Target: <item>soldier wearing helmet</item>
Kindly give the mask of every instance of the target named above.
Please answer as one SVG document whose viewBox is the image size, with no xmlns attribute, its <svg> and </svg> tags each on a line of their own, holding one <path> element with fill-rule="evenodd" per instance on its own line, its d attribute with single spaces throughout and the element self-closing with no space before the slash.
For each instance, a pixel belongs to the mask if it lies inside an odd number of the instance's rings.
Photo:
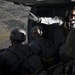
<svg viewBox="0 0 75 75">
<path fill-rule="evenodd" d="M 43 35 L 44 31 L 43 33 L 44 28 L 41 26 L 34 26 L 31 31 L 31 34 L 33 39 L 31 43 L 30 42 L 29 46 L 32 50 L 36 50 L 34 51 L 36 54 L 40 54 L 41 48 L 39 46 L 41 45 L 37 45 L 40 43 L 41 40 L 42 46 L 44 44 L 43 41 L 44 39 L 46 43 L 46 41 L 43 37 Z"/>
<path fill-rule="evenodd" d="M 54 47 L 52 43 L 47 39 L 43 37 L 43 36 L 45 32 L 44 33 L 44 28 L 41 26 L 37 25 L 33 27 L 31 31 L 32 37 L 35 38 L 31 41 L 33 42 L 30 42 L 29 46 L 32 51 L 34 51 L 34 53 L 39 55 L 44 62 L 45 66 L 44 64 L 44 69 L 46 69 L 51 66 L 55 64 L 56 63 L 57 64 L 58 63 L 60 58 L 58 52 Z M 52 60 L 56 62 L 54 63 L 51 61 L 48 60 L 52 58 L 53 57 L 55 58 Z M 58 62 L 55 61 L 57 58 Z"/>
<path fill-rule="evenodd" d="M 11 42 L 16 42 L 21 43 L 25 41 L 26 39 L 26 32 L 22 29 L 15 29 L 11 32 L 10 37 Z"/>
<path fill-rule="evenodd" d="M 46 39 L 44 37 L 43 39 L 44 29 L 42 26 L 37 25 L 33 27 L 31 31 L 31 34 L 33 39 L 31 43 L 29 45 L 30 49 L 31 47 L 33 51 L 34 49 L 36 53 L 39 54 L 40 54 L 41 48 L 43 48 L 43 45 L 48 46 L 49 46 L 49 45 Z M 40 47 L 41 44 L 42 47 Z"/>
<path fill-rule="evenodd" d="M 10 39 L 12 46 L 8 48 L 7 48 L 2 52 L 0 54 L 0 70 L 1 70 L 3 75 L 8 74 L 6 75 L 11 75 L 15 74 L 20 75 L 20 71 L 21 73 L 20 68 L 19 66 L 21 65 L 21 64 L 23 60 L 22 56 L 23 58 L 23 56 L 26 57 L 29 55 L 29 51 L 28 53 L 29 49 L 27 45 L 23 45 L 22 42 L 24 42 L 26 39 L 26 34 L 25 30 L 18 28 L 13 30 L 12 31 L 10 34 Z"/>
</svg>

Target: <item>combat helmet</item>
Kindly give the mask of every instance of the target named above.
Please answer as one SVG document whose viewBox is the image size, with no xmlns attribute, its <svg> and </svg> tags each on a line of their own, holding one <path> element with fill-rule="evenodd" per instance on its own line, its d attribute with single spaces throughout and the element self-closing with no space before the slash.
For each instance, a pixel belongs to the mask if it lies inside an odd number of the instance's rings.
<svg viewBox="0 0 75 75">
<path fill-rule="evenodd" d="M 14 40 L 21 41 L 22 42 L 26 40 L 26 33 L 24 29 L 17 28 L 17 29 L 12 30 L 11 34 L 10 35 L 10 40 Z"/>
<path fill-rule="evenodd" d="M 31 31 L 32 33 L 36 33 L 41 36 L 43 36 L 44 30 L 45 29 L 41 26 L 37 26 L 39 25 L 35 26 L 34 26 Z"/>
</svg>

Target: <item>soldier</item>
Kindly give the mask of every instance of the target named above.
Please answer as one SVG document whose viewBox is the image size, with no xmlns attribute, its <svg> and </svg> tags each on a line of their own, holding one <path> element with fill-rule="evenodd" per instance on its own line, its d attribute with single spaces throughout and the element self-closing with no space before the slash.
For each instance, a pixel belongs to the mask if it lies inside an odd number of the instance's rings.
<svg viewBox="0 0 75 75">
<path fill-rule="evenodd" d="M 43 69 L 47 69 L 51 66 L 53 66 L 53 65 L 58 63 L 60 58 L 58 52 L 54 47 L 53 45 L 50 41 L 43 37 L 44 32 L 44 28 L 41 26 L 37 25 L 33 27 L 31 31 L 31 33 L 33 38 L 32 42 L 30 42 L 29 46 L 32 51 L 33 51 L 40 56 L 44 63 L 45 68 Z M 57 60 L 58 60 L 58 61 L 57 62 Z"/>
<path fill-rule="evenodd" d="M 22 56 L 24 55 L 26 58 L 29 54 L 28 50 L 29 52 L 29 47 L 28 49 L 27 45 L 23 45 L 22 42 L 24 42 L 26 39 L 26 32 L 22 29 L 16 29 L 12 30 L 12 31 L 10 35 L 10 38 L 12 46 L 8 48 L 7 48 L 3 51 L 0 53 L 0 71 L 3 71 L 2 72 L 2 74 L 5 75 L 5 74 L 10 75 L 16 74 L 20 75 L 20 71 L 18 70 L 20 70 L 20 66 L 23 60 Z M 1 73 L 1 72 L 0 72 L 0 73 Z"/>
</svg>

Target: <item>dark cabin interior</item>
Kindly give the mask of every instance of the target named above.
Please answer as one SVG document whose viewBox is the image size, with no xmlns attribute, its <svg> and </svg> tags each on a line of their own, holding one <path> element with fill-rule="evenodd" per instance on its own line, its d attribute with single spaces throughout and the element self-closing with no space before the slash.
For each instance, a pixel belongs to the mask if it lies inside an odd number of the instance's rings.
<svg viewBox="0 0 75 75">
<path fill-rule="evenodd" d="M 31 9 L 31 12 L 35 14 L 36 16 L 41 17 L 54 17 L 55 16 L 62 17 L 64 20 L 66 12 L 67 11 L 75 5 L 73 4 L 52 4 L 50 5 L 46 5 L 42 6 L 44 5 L 40 6 L 42 5 L 37 6 L 33 6 Z M 55 24 L 51 25 L 39 24 L 44 27 L 45 31 L 44 37 L 51 41 L 55 46 L 57 46 L 63 43 L 65 38 L 64 39 L 62 28 L 59 26 Z M 37 23 L 29 19 L 28 24 L 28 42 L 31 42 L 32 40 L 31 34 L 31 30 L 33 26 L 37 25 Z"/>
</svg>

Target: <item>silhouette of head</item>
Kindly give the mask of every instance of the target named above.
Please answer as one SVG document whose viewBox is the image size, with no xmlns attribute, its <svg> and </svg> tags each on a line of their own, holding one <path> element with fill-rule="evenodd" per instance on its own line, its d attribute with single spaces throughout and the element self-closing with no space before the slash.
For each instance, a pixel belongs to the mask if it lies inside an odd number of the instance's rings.
<svg viewBox="0 0 75 75">
<path fill-rule="evenodd" d="M 44 30 L 42 26 L 34 26 L 31 31 L 33 38 L 35 38 L 39 36 L 43 36 L 44 31 L 42 30 Z"/>
<path fill-rule="evenodd" d="M 26 40 L 26 32 L 22 29 L 19 28 L 17 29 L 12 30 L 11 34 L 10 35 L 10 40 L 12 41 L 16 41 L 21 43 L 22 42 Z"/>
</svg>

